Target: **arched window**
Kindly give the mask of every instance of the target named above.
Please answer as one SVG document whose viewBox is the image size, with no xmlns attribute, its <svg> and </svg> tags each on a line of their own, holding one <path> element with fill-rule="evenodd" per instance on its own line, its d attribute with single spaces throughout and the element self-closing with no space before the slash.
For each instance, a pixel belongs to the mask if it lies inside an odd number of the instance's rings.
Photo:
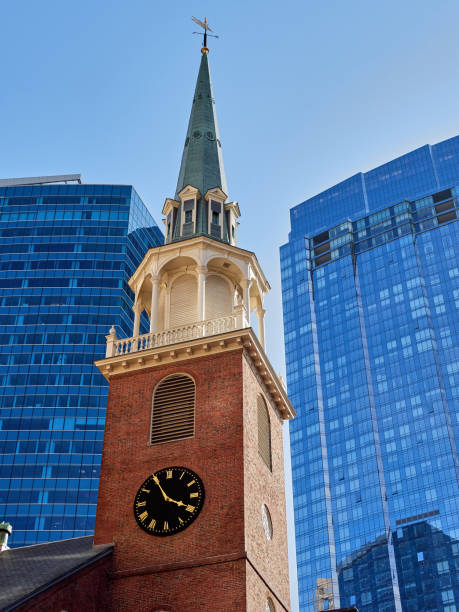
<svg viewBox="0 0 459 612">
<path fill-rule="evenodd" d="M 269 596 L 266 601 L 266 612 L 275 612 L 275 607 L 273 602 L 271 598 Z"/>
<path fill-rule="evenodd" d="M 257 399 L 258 427 L 258 452 L 269 469 L 272 470 L 271 443 L 271 434 L 269 414 L 264 398 L 259 394 Z"/>
<path fill-rule="evenodd" d="M 183 374 L 174 374 L 163 379 L 157 386 L 153 394 L 151 426 L 151 444 L 156 444 L 194 437 L 195 403 L 195 384 L 192 378 Z"/>
</svg>

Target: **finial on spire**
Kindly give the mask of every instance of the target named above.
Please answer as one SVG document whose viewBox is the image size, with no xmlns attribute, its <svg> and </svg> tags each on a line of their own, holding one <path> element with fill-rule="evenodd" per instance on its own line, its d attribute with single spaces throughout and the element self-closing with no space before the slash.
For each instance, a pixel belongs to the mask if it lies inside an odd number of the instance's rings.
<svg viewBox="0 0 459 612">
<path fill-rule="evenodd" d="M 206 54 L 210 51 L 207 46 L 207 36 L 218 38 L 218 36 L 214 34 L 208 34 L 208 31 L 213 32 L 208 23 L 206 16 L 203 22 L 200 20 L 193 16 L 192 19 L 195 23 L 204 29 L 203 40 L 203 46 L 201 50 L 202 54 Z M 201 32 L 193 32 L 193 34 L 201 34 Z"/>
</svg>

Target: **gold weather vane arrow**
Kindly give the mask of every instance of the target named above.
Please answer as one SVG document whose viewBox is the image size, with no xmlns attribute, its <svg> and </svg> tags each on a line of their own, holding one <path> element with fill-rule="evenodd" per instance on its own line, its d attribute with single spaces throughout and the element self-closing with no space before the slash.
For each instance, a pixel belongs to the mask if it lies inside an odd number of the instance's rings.
<svg viewBox="0 0 459 612">
<path fill-rule="evenodd" d="M 200 20 L 193 16 L 192 17 L 192 21 L 198 25 L 203 28 L 204 32 L 203 45 L 202 51 L 204 52 L 208 52 L 207 43 L 207 36 L 211 36 L 215 38 L 219 38 L 217 35 L 213 34 L 208 34 L 208 32 L 213 32 L 213 31 L 210 27 L 207 21 L 207 19 L 205 16 L 204 22 Z M 201 34 L 201 32 L 193 32 L 193 34 Z"/>
</svg>

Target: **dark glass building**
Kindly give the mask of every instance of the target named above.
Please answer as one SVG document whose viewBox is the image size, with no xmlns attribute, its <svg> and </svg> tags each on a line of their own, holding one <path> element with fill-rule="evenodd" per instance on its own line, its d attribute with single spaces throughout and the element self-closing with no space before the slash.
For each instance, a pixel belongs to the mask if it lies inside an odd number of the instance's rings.
<svg viewBox="0 0 459 612">
<path fill-rule="evenodd" d="M 133 296 L 127 282 L 149 248 L 163 244 L 163 235 L 132 186 L 75 184 L 38 184 L 26 186 L 0 187 L 0 518 L 13 524 L 12 547 L 91 534 L 94 523 L 108 386 L 92 362 L 105 356 L 106 335 L 114 321 L 118 337 L 131 334 Z M 147 319 L 140 324 L 148 332 Z"/>
<path fill-rule="evenodd" d="M 290 424 L 300 608 L 304 612 L 356 605 L 360 612 L 457 612 L 459 608 L 459 322 L 459 261 L 457 211 L 459 192 L 459 136 L 432 146 L 427 145 L 364 174 L 358 174 L 291 209 L 290 241 L 281 248 L 285 341 L 289 395 L 299 416 Z"/>
</svg>

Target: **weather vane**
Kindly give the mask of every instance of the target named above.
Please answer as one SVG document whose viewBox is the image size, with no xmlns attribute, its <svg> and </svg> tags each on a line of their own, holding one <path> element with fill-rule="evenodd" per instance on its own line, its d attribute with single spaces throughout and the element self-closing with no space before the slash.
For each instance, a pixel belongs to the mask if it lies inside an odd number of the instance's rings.
<svg viewBox="0 0 459 612">
<path fill-rule="evenodd" d="M 193 16 L 192 19 L 195 23 L 204 29 L 203 42 L 203 46 L 202 51 L 204 52 L 208 52 L 207 43 L 207 37 L 208 35 L 212 37 L 218 38 L 218 36 L 214 34 L 208 34 L 208 32 L 213 32 L 213 31 L 208 24 L 206 16 L 203 23 L 201 20 L 200 20 Z M 201 32 L 193 32 L 193 34 L 201 34 Z"/>
</svg>

